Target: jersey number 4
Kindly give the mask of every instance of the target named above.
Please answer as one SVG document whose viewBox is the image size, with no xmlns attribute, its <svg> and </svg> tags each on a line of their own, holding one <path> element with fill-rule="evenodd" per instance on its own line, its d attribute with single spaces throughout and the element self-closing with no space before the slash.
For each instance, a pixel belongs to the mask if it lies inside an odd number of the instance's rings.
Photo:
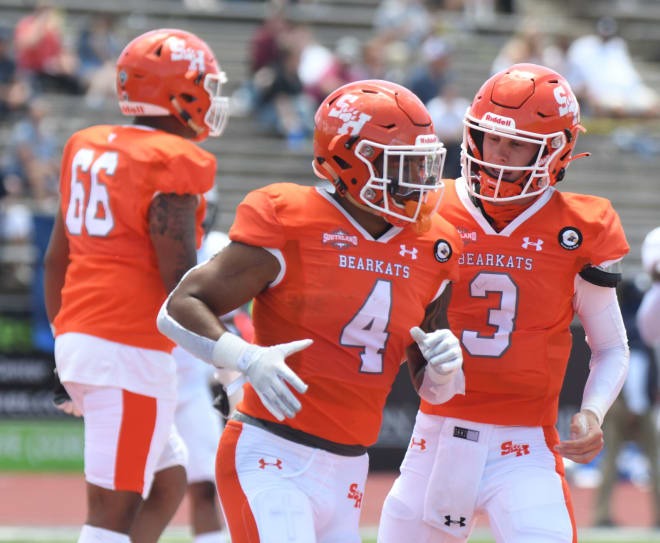
<svg viewBox="0 0 660 543">
<path fill-rule="evenodd" d="M 340 338 L 340 345 L 351 347 L 359 347 L 363 350 L 360 355 L 361 363 L 359 371 L 363 373 L 371 373 L 378 374 L 383 373 L 383 358 L 387 341 L 389 337 L 388 325 L 390 320 L 392 301 L 392 287 L 391 282 L 379 279 L 375 283 L 369 295 L 361 307 L 349 322 L 344 326 Z"/>
<path fill-rule="evenodd" d="M 88 234 L 92 236 L 106 237 L 114 226 L 114 220 L 110 205 L 108 190 L 99 175 L 102 170 L 107 176 L 113 176 L 117 166 L 118 156 L 117 152 L 104 152 L 94 161 L 94 151 L 87 149 L 80 149 L 73 158 L 71 180 L 70 197 L 65 220 L 68 231 L 73 235 L 81 235 L 83 223 Z M 79 177 L 79 173 L 85 174 L 89 172 L 91 177 L 89 198 L 87 200 L 84 186 Z"/>
</svg>

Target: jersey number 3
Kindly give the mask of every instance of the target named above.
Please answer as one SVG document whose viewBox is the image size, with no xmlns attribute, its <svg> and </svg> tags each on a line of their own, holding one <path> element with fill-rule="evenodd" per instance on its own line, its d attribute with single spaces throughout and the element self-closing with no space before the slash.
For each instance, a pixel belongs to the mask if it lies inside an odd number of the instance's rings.
<svg viewBox="0 0 660 543">
<path fill-rule="evenodd" d="M 73 235 L 81 235 L 83 223 L 88 234 L 92 236 L 106 237 L 114 226 L 114 220 L 110 206 L 109 196 L 107 188 L 99 178 L 99 174 L 102 170 L 108 176 L 113 176 L 117 166 L 118 156 L 117 152 L 104 152 L 94 161 L 94 151 L 87 149 L 80 149 L 73 158 L 71 180 L 70 197 L 65 220 L 68 231 Z M 89 197 L 86 204 L 85 188 L 79 177 L 79 172 L 84 173 L 90 172 L 91 177 Z"/>
<path fill-rule="evenodd" d="M 511 345 L 511 334 L 515 327 L 515 322 L 517 315 L 518 288 L 509 275 L 501 273 L 485 272 L 480 272 L 471 281 L 469 286 L 471 298 L 487 298 L 490 292 L 500 294 L 500 307 L 488 309 L 487 323 L 496 329 L 492 336 L 481 335 L 479 331 L 469 330 L 463 330 L 461 336 L 461 342 L 469 354 L 475 357 L 500 357 Z"/>
</svg>

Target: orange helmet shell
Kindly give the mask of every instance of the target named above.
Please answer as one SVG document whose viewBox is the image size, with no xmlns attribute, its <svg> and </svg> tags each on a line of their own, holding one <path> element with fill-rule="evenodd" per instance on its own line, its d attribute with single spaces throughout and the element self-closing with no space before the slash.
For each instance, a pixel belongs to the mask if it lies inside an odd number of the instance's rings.
<svg viewBox="0 0 660 543">
<path fill-rule="evenodd" d="M 340 194 L 349 193 L 356 201 L 380 211 L 388 221 L 393 222 L 393 216 L 406 221 L 408 213 L 402 213 L 393 202 L 384 186 L 389 183 L 406 185 L 409 189 L 420 191 L 421 198 L 425 198 L 428 191 L 443 187 L 440 180 L 445 151 L 435 134 L 431 118 L 423 103 L 409 90 L 395 83 L 379 80 L 365 80 L 347 84 L 335 90 L 320 105 L 315 116 L 314 149 L 314 170 L 319 177 L 327 179 L 333 183 Z M 414 187 L 415 183 L 408 182 L 399 175 L 383 172 L 383 160 L 388 156 L 397 155 L 402 163 L 414 156 L 425 157 L 435 164 L 432 183 Z M 418 217 L 421 207 L 417 206 L 413 216 Z"/>
<path fill-rule="evenodd" d="M 219 135 L 224 127 L 227 115 L 227 98 L 220 98 L 221 84 L 226 81 L 225 73 L 220 70 L 214 54 L 205 42 L 191 33 L 176 29 L 159 29 L 142 34 L 130 42 L 118 57 L 116 83 L 120 109 L 124 115 L 137 116 L 159 116 L 174 115 L 184 126 L 190 126 L 197 134 L 196 140 L 202 140 L 209 135 Z"/>
<path fill-rule="evenodd" d="M 489 177 L 482 166 L 497 168 L 497 166 L 483 163 L 482 147 L 483 135 L 488 132 L 515 139 L 534 142 L 542 146 L 537 161 L 526 169 L 530 172 L 518 183 L 517 195 L 511 196 L 511 189 L 508 189 L 509 199 L 537 194 L 562 180 L 569 162 L 581 128 L 579 105 L 567 81 L 555 71 L 543 66 L 527 63 L 514 65 L 496 74 L 486 81 L 476 95 L 465 117 L 462 153 L 463 176 L 467 181 L 474 180 L 478 182 L 480 176 Z"/>
</svg>

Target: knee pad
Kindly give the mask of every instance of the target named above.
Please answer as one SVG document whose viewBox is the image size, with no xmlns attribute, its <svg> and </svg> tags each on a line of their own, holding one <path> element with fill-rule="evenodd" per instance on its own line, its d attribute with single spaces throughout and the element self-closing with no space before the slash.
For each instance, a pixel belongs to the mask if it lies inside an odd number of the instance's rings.
<svg viewBox="0 0 660 543">
<path fill-rule="evenodd" d="M 249 503 L 258 528 L 261 543 L 280 543 L 285 540 L 289 543 L 312 543 L 316 542 L 313 513 L 309 499 L 304 493 L 296 489 L 288 488 L 271 488 L 259 492 Z"/>
</svg>

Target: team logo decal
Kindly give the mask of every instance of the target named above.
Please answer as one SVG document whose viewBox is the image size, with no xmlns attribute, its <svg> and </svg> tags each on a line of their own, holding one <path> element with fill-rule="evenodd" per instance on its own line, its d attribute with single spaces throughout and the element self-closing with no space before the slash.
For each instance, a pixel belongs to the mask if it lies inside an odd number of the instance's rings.
<svg viewBox="0 0 660 543">
<path fill-rule="evenodd" d="M 328 114 L 329 117 L 339 118 L 343 123 L 336 132 L 339 134 L 350 134 L 354 136 L 358 135 L 366 122 L 370 120 L 372 116 L 357 110 L 352 104 L 359 97 L 356 95 L 347 94 L 338 99 L 333 107 Z"/>
<path fill-rule="evenodd" d="M 464 244 L 472 243 L 477 241 L 477 232 L 469 230 L 467 227 L 461 226 L 456 226 L 456 230 L 458 231 L 459 235 L 462 240 Z"/>
<path fill-rule="evenodd" d="M 123 70 L 120 70 L 118 74 L 118 78 L 120 83 L 122 86 L 125 85 L 126 81 L 127 81 L 128 77 L 127 73 Z"/>
<path fill-rule="evenodd" d="M 434 253 L 435 259 L 439 262 L 444 263 L 448 261 L 451 257 L 453 252 L 451 246 L 445 239 L 440 239 L 435 242 L 434 249 Z"/>
<path fill-rule="evenodd" d="M 569 114 L 573 116 L 573 122 L 577 123 L 578 119 L 579 109 L 577 102 L 572 92 L 566 89 L 561 85 L 559 85 L 555 88 L 553 93 L 558 105 L 558 112 L 559 116 L 563 116 Z"/>
<path fill-rule="evenodd" d="M 583 238 L 582 234 L 577 228 L 571 227 L 565 227 L 558 233 L 558 239 L 559 243 L 564 249 L 569 250 L 574 250 L 578 248 L 582 244 Z"/>
<path fill-rule="evenodd" d="M 351 235 L 340 228 L 329 233 L 325 232 L 322 237 L 322 243 L 325 245 L 329 244 L 338 249 L 342 250 L 351 247 L 356 247 L 358 244 L 358 239 L 357 235 Z"/>
<path fill-rule="evenodd" d="M 186 47 L 186 43 L 184 40 L 173 37 L 170 38 L 171 60 L 174 61 L 184 60 L 189 62 L 188 71 L 206 72 L 205 65 L 204 51 L 199 49 L 195 49 L 191 47 Z"/>
</svg>

